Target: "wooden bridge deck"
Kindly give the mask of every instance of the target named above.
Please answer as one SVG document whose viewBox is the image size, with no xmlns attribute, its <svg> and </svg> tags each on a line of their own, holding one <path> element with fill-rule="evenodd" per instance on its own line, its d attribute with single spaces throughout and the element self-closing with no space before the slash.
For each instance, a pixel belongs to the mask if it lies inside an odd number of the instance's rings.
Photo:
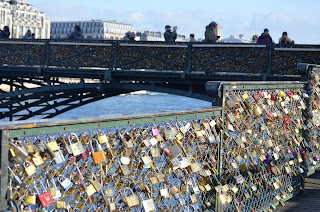
<svg viewBox="0 0 320 212">
<path fill-rule="evenodd" d="M 314 174 L 310 176 L 306 179 L 305 190 L 304 192 L 303 192 L 299 195 L 291 199 L 286 202 L 284 207 L 280 206 L 278 206 L 276 212 L 319 212 L 320 210 L 320 169 L 318 169 Z"/>
</svg>

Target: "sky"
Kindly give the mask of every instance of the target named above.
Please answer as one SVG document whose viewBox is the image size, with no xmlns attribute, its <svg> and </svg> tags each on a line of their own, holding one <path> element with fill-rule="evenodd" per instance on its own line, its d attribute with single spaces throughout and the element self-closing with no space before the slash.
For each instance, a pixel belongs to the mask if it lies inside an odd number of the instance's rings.
<svg viewBox="0 0 320 212">
<path fill-rule="evenodd" d="M 215 21 L 222 26 L 223 33 L 222 37 L 226 38 L 233 35 L 237 38 L 242 33 L 247 39 L 251 39 L 254 34 L 261 34 L 264 28 L 268 28 L 271 36 L 277 43 L 283 31 L 287 31 L 290 38 L 294 40 L 298 44 L 320 44 L 320 14 L 319 10 L 320 4 L 320 0 L 266 0 L 262 1 L 244 0 L 223 0 L 219 1 L 209 0 L 196 0 L 192 1 L 182 0 L 116 0 L 56 0 L 52 1 L 44 0 L 28 0 L 32 5 L 36 7 L 41 11 L 45 12 L 47 17 L 54 21 L 81 21 L 97 19 L 110 20 L 115 20 L 133 25 L 135 30 L 164 31 L 164 26 L 168 24 L 172 26 L 178 26 L 178 33 L 188 35 L 193 32 L 197 38 L 203 38 L 206 24 L 207 26 L 211 21 Z"/>
</svg>

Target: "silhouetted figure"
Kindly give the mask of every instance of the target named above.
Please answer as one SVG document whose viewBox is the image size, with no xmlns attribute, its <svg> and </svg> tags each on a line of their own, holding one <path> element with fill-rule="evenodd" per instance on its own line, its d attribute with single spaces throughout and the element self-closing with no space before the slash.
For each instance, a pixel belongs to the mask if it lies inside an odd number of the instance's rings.
<svg viewBox="0 0 320 212">
<path fill-rule="evenodd" d="M 26 31 L 28 32 L 23 36 L 23 39 L 32 39 L 32 35 L 31 30 Z"/>
<path fill-rule="evenodd" d="M 131 32 L 129 39 L 131 41 L 135 41 L 135 36 L 136 36 L 135 32 Z"/>
<path fill-rule="evenodd" d="M 215 42 L 221 37 L 216 35 L 215 30 L 217 27 L 217 23 L 215 22 L 211 22 L 210 24 L 206 26 L 205 37 L 205 42 Z"/>
<path fill-rule="evenodd" d="M 257 41 L 258 44 L 272 44 L 273 42 L 273 41 L 270 35 L 269 36 L 269 31 L 266 27 L 266 29 L 264 29 L 264 33 L 261 34 L 261 37 L 260 35 Z"/>
<path fill-rule="evenodd" d="M 195 35 L 194 34 L 190 34 L 190 42 L 196 42 Z"/>
<path fill-rule="evenodd" d="M 167 25 L 165 27 L 166 32 L 165 30 L 164 37 L 166 42 L 173 42 L 175 41 L 177 37 L 177 32 L 176 34 L 177 29 L 176 25 L 174 28 L 173 26 L 173 31 L 171 31 L 171 26 Z"/>
<path fill-rule="evenodd" d="M 83 40 L 84 38 L 83 34 L 79 25 L 77 25 L 74 27 L 74 31 L 70 34 L 72 35 L 68 36 L 68 39 L 75 40 Z"/>
<path fill-rule="evenodd" d="M 123 39 L 125 41 L 130 41 L 131 36 L 131 32 L 129 30 L 125 35 Z"/>
<path fill-rule="evenodd" d="M 7 26 L 6 26 L 2 29 L 4 30 L 0 30 L 0 39 L 8 39 L 10 35 L 9 27 Z"/>
<path fill-rule="evenodd" d="M 287 32 L 283 32 L 282 35 L 282 37 L 280 37 L 279 42 L 280 45 L 293 44 L 295 43 L 293 39 L 292 41 L 288 36 Z"/>
<path fill-rule="evenodd" d="M 33 32 L 32 37 L 31 39 L 35 40 L 36 39 L 35 36 L 35 32 L 34 34 Z"/>
</svg>

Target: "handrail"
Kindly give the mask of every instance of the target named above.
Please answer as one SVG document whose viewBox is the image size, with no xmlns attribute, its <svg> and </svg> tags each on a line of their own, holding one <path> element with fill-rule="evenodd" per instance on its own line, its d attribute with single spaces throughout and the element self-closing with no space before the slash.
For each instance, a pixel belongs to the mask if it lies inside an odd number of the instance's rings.
<svg viewBox="0 0 320 212">
<path fill-rule="evenodd" d="M 55 68 L 64 67 L 73 67 L 77 68 L 86 67 L 107 68 L 111 70 L 131 69 L 138 70 L 163 70 L 182 71 L 189 74 L 200 72 L 210 73 L 251 74 L 255 77 L 255 74 L 261 74 L 266 78 L 269 76 L 275 76 L 298 75 L 296 68 L 297 63 L 320 63 L 320 60 L 317 54 L 320 50 L 320 45 L 293 45 L 283 46 L 272 44 L 271 45 L 259 44 L 205 43 L 194 42 L 163 42 L 141 41 L 134 42 L 122 41 L 100 40 L 85 40 L 81 41 L 63 40 L 15 40 L 0 40 L 0 67 L 22 65 L 29 67 L 38 66 Z M 37 49 L 31 52 L 28 46 L 32 46 Z M 78 57 L 82 57 L 81 61 Z"/>
</svg>

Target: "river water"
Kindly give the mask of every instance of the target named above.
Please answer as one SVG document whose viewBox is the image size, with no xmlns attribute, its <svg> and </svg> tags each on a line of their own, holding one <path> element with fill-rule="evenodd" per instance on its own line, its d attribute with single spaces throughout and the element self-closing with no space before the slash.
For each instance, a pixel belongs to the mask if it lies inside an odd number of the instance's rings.
<svg viewBox="0 0 320 212">
<path fill-rule="evenodd" d="M 149 114 L 153 114 L 173 111 L 177 111 L 192 110 L 203 108 L 207 108 L 211 106 L 210 102 L 180 96 L 158 93 L 148 92 L 144 91 L 140 91 L 140 92 L 112 97 L 85 105 L 62 114 L 50 119 L 50 121 L 65 121 L 69 120 L 90 119 L 95 119 L 111 117 L 116 117 L 136 115 Z"/>
</svg>

